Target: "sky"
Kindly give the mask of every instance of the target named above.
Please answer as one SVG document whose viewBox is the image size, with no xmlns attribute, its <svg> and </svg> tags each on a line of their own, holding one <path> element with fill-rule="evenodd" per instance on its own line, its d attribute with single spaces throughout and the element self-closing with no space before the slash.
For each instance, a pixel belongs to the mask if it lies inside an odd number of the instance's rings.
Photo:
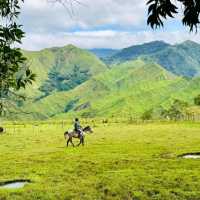
<svg viewBox="0 0 200 200">
<path fill-rule="evenodd" d="M 22 6 L 19 22 L 23 25 L 23 30 L 26 32 L 26 36 L 23 40 L 22 48 L 28 50 L 38 50 L 51 47 L 60 46 L 64 46 L 70 44 L 83 48 L 91 49 L 92 48 L 109 48 L 118 49 L 155 40 L 161 40 L 172 44 L 179 43 L 186 40 L 192 40 L 200 43 L 200 34 L 189 33 L 189 30 L 181 25 L 181 15 L 174 19 L 170 19 L 165 23 L 165 27 L 157 30 L 153 30 L 147 26 L 147 11 L 146 0 L 66 0 L 59 0 L 60 2 L 65 1 L 65 6 L 61 3 L 55 3 L 54 0 L 25 0 Z"/>
</svg>

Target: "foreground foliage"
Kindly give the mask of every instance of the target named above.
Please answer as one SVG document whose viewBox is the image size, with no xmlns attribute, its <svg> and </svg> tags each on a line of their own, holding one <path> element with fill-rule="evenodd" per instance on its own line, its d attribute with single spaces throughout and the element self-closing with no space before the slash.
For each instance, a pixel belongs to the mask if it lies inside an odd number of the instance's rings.
<svg viewBox="0 0 200 200">
<path fill-rule="evenodd" d="M 173 18 L 179 13 L 178 4 L 182 6 L 183 14 L 182 21 L 183 25 L 189 27 L 191 32 L 195 29 L 197 31 L 199 23 L 200 23 L 199 18 L 200 5 L 199 0 L 177 0 L 179 1 L 171 0 L 150 0 L 146 3 L 149 5 L 148 12 L 149 16 L 147 22 L 152 28 L 156 28 L 164 25 L 163 23 L 163 19 L 165 19 L 168 17 Z"/>
<path fill-rule="evenodd" d="M 20 12 L 20 2 L 24 0 L 1 0 L 0 5 L 0 114 L 4 114 L 8 111 L 10 107 L 14 105 L 16 98 L 23 98 L 22 96 L 15 94 L 14 90 L 18 90 L 21 88 L 25 88 L 26 85 L 31 83 L 35 79 L 35 75 L 31 71 L 25 64 L 26 59 L 21 52 L 19 48 L 13 48 L 17 43 L 21 43 L 22 38 L 24 37 L 24 33 L 22 30 L 21 25 L 17 24 L 17 20 L 19 16 Z"/>
</svg>

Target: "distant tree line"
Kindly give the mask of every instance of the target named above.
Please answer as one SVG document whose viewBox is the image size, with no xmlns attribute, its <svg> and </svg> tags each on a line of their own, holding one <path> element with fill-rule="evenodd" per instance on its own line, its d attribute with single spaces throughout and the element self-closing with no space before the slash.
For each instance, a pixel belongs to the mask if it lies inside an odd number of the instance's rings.
<svg viewBox="0 0 200 200">
<path fill-rule="evenodd" d="M 200 115 L 198 111 L 199 108 L 200 110 L 200 94 L 193 98 L 194 104 L 196 107 L 197 105 L 197 112 L 195 112 L 195 109 L 192 113 L 190 110 L 192 105 L 190 105 L 186 102 L 178 99 L 175 99 L 168 109 L 164 108 L 161 106 L 157 108 L 153 109 L 146 110 L 142 115 L 141 118 L 143 120 L 162 119 L 174 120 L 175 121 L 188 119 L 189 120 L 194 120 L 196 115 L 197 117 L 198 115 L 198 120 L 200 120 Z"/>
</svg>

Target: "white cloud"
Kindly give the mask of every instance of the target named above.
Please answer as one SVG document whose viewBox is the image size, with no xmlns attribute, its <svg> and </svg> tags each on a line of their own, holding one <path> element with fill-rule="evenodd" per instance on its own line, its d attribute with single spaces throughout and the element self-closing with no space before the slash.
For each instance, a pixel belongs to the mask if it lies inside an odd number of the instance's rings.
<svg viewBox="0 0 200 200">
<path fill-rule="evenodd" d="M 71 28 L 91 29 L 97 27 L 107 26 L 111 26 L 115 25 L 121 27 L 129 27 L 140 26 L 145 19 L 145 1 L 137 0 L 124 0 L 126 1 L 118 0 L 80 0 L 84 5 L 74 3 L 72 8 L 68 2 L 66 10 L 61 4 L 55 3 L 48 3 L 48 0 L 26 0 L 24 4 L 22 4 L 22 9 L 21 22 L 25 25 L 25 30 L 34 32 L 51 31 L 55 32 L 58 28 L 64 30 Z M 73 13 L 72 18 L 69 13 Z"/>
<path fill-rule="evenodd" d="M 67 8 L 65 8 L 60 4 L 56 3 L 48 3 L 49 0 L 26 0 L 22 7 L 22 11 L 20 21 L 24 26 L 26 37 L 23 41 L 22 49 L 23 48 L 31 50 L 36 50 L 48 47 L 57 46 L 63 46 L 68 44 L 72 44 L 84 48 L 96 48 L 100 47 L 109 48 L 121 48 L 136 44 L 138 44 L 155 40 L 163 40 L 172 43 L 180 42 L 191 38 L 196 41 L 200 41 L 200 37 L 198 35 L 188 34 L 186 30 L 182 32 L 180 26 L 177 28 L 177 22 L 173 23 L 173 20 L 169 20 L 170 26 L 164 26 L 166 31 L 160 30 L 155 32 L 148 28 L 146 24 L 146 0 L 78 0 L 85 5 L 80 5 L 76 3 L 71 7 L 69 3 Z M 73 12 L 73 17 L 70 16 L 69 12 Z M 69 2 L 69 0 L 64 1 Z"/>
<path fill-rule="evenodd" d="M 104 31 L 82 31 L 78 32 L 53 34 L 49 33 L 39 34 L 36 33 L 32 34 L 28 34 L 23 43 L 23 48 L 31 50 L 36 50 L 44 48 L 44 47 L 63 46 L 70 44 L 73 44 L 79 47 L 84 48 L 122 48 L 151 41 L 158 40 L 162 40 L 168 42 L 172 44 L 181 42 L 192 38 L 193 41 L 200 41 L 200 35 L 191 34 L 187 33 L 183 34 L 183 33 L 179 31 L 171 32 L 156 32 L 150 31 L 130 32 L 108 30 Z"/>
</svg>

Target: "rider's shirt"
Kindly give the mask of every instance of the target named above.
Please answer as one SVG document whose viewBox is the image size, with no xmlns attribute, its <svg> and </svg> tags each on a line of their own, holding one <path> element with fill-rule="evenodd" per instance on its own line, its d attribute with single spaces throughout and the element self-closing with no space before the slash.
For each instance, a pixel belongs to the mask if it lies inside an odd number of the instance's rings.
<svg viewBox="0 0 200 200">
<path fill-rule="evenodd" d="M 75 122 L 74 125 L 74 130 L 77 131 L 81 129 L 80 123 L 79 122 Z"/>
</svg>

